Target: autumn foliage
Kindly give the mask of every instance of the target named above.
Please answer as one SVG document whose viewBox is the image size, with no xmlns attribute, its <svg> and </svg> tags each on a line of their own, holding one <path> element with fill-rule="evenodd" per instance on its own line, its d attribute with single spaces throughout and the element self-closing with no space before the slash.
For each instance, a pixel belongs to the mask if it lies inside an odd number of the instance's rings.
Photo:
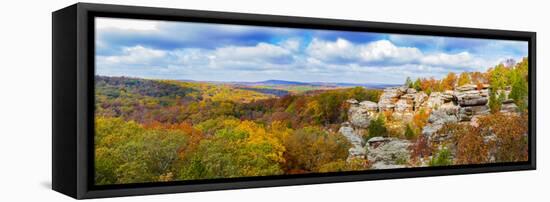
<svg viewBox="0 0 550 202">
<path fill-rule="evenodd" d="M 96 91 L 95 180 L 97 184 L 112 184 L 204 179 L 275 175 L 295 173 L 328 172 L 343 170 L 365 169 L 369 163 L 365 161 L 346 161 L 350 144 L 342 135 L 336 133 L 338 124 L 347 121 L 347 111 L 349 106 L 345 101 L 350 99 L 378 101 L 381 90 L 368 90 L 362 87 L 309 92 L 302 94 L 290 94 L 278 98 L 262 93 L 213 84 L 138 79 L 119 77 L 96 77 Z"/>
</svg>

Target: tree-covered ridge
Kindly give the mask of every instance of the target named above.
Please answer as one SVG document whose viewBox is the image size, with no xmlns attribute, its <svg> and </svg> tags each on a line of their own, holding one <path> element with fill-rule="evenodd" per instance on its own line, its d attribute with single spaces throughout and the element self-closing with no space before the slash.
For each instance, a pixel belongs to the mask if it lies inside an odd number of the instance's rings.
<svg viewBox="0 0 550 202">
<path fill-rule="evenodd" d="M 118 97 L 105 96 L 105 84 L 96 91 L 96 184 L 131 183 L 170 180 L 184 180 L 272 175 L 294 173 L 329 172 L 359 168 L 365 168 L 366 164 L 362 162 L 347 163 L 346 159 L 349 146 L 347 140 L 336 132 L 337 124 L 346 120 L 347 107 L 345 100 L 350 99 L 371 100 L 376 101 L 380 95 L 381 90 L 367 90 L 361 87 L 326 91 L 318 91 L 300 95 L 287 95 L 280 98 L 265 98 L 250 102 L 245 99 L 217 100 L 209 92 L 222 92 L 218 89 L 212 90 L 214 84 L 168 81 L 166 83 L 192 89 L 185 97 L 155 97 L 129 92 L 124 88 L 120 88 Z M 157 166 L 163 161 L 162 170 Z M 163 144 L 167 140 L 171 144 Z M 150 145 L 152 140 L 157 141 Z"/>
</svg>

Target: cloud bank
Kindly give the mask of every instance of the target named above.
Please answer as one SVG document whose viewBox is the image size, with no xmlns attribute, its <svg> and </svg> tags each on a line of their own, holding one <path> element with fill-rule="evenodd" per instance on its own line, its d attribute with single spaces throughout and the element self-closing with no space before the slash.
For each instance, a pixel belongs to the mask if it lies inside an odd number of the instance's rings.
<svg viewBox="0 0 550 202">
<path fill-rule="evenodd" d="M 406 77 L 432 77 L 441 78 L 449 72 L 482 71 L 503 61 L 510 58 L 518 60 L 527 55 L 527 42 L 496 40 L 443 37 L 333 31 L 215 24 L 97 18 L 96 23 L 96 71 L 98 75 L 123 76 L 166 79 L 182 79 L 213 81 L 256 81 L 274 79 L 313 82 L 391 83 L 395 84 L 402 83 Z"/>
</svg>

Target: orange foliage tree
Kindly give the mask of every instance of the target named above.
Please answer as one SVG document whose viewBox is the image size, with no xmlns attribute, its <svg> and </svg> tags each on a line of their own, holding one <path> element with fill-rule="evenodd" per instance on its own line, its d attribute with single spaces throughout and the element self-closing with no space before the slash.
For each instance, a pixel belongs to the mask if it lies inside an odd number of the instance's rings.
<svg viewBox="0 0 550 202">
<path fill-rule="evenodd" d="M 528 131 L 528 119 L 526 114 L 518 115 L 505 114 L 501 113 L 497 113 L 486 116 L 480 118 L 479 122 L 481 127 L 482 125 L 485 131 L 492 133 L 496 136 L 496 161 L 501 162 L 509 162 L 524 161 L 528 160 L 528 139 L 527 135 Z"/>
</svg>

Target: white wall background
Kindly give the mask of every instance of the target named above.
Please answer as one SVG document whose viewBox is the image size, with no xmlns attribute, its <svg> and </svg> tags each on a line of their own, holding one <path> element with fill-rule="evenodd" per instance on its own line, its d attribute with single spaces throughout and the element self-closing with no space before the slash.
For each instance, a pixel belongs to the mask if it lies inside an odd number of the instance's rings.
<svg viewBox="0 0 550 202">
<path fill-rule="evenodd" d="M 550 55 L 550 27 L 548 23 L 550 16 L 547 2 L 538 0 L 502 0 L 493 2 L 476 0 L 446 1 L 434 0 L 389 0 L 367 1 L 336 0 L 314 1 L 284 0 L 233 0 L 229 1 L 199 0 L 172 1 L 164 0 L 146 0 L 136 1 L 125 0 L 121 1 L 93 1 L 89 2 L 226 11 L 376 21 L 502 29 L 536 31 L 538 36 L 538 83 L 538 128 L 538 171 L 467 175 L 346 183 L 238 190 L 118 198 L 105 200 L 112 201 L 257 201 L 267 202 L 272 201 L 394 201 L 542 201 L 550 199 L 550 167 L 550 142 L 547 136 L 550 129 L 550 105 L 546 105 L 550 97 L 550 59 L 546 56 Z M 0 201 L 68 201 L 70 198 L 50 190 L 51 182 L 51 12 L 74 3 L 70 0 L 34 1 L 2 1 L 0 16 L 0 182 Z"/>
</svg>

